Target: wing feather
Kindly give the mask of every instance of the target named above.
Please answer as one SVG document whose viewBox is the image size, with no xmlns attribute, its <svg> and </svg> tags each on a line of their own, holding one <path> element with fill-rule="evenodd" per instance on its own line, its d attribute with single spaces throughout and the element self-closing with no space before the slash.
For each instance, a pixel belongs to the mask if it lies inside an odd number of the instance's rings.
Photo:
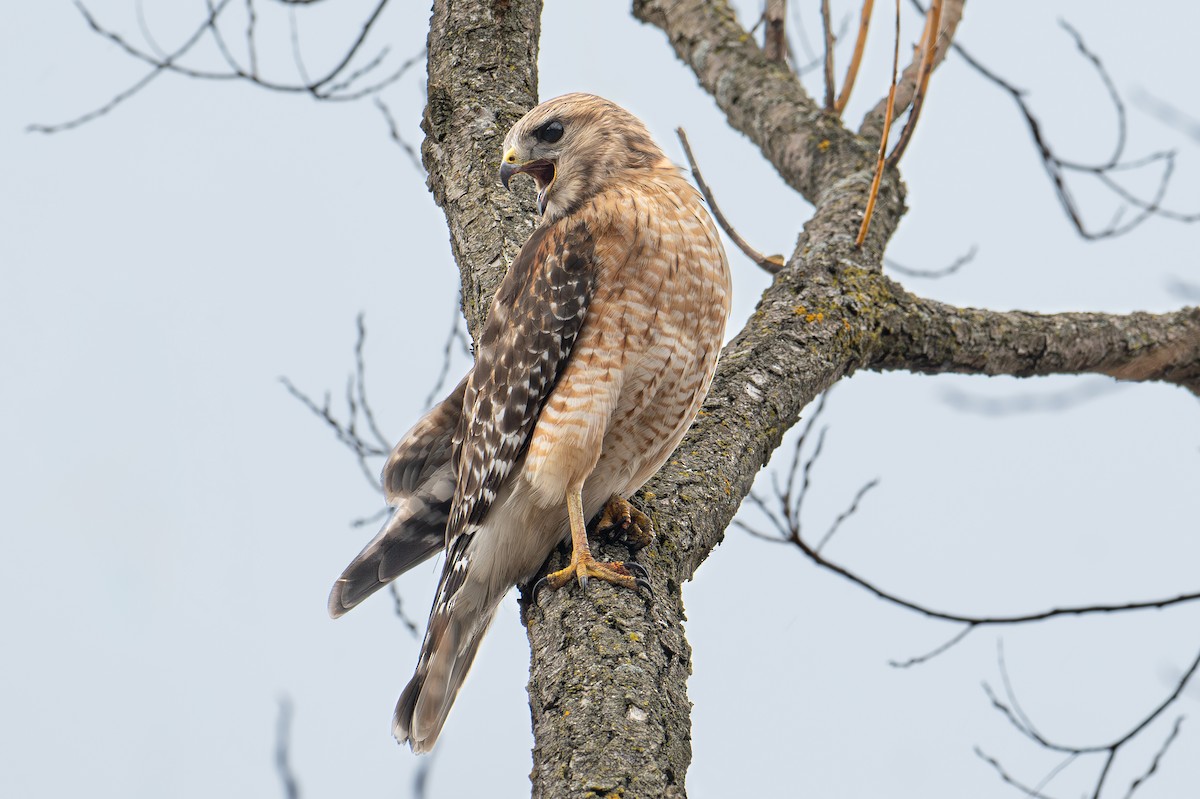
<svg viewBox="0 0 1200 799">
<path fill-rule="evenodd" d="M 457 464 L 455 495 L 446 532 L 448 545 L 459 535 L 475 530 L 486 515 L 501 485 L 524 453 L 540 413 L 569 360 L 595 289 L 597 274 L 594 237 L 583 220 L 564 222 L 538 229 L 521 250 L 501 286 L 480 342 L 477 361 L 466 386 L 462 416 L 454 441 L 453 462 Z"/>
</svg>

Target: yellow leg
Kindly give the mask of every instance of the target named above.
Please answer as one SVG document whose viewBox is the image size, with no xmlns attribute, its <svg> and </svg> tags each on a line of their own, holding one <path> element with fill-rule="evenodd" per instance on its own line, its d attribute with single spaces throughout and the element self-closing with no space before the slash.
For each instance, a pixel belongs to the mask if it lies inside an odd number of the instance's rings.
<svg viewBox="0 0 1200 799">
<path fill-rule="evenodd" d="M 612 584 L 634 589 L 643 584 L 647 586 L 642 567 L 636 564 L 628 564 L 641 573 L 636 578 L 625 562 L 597 562 L 591 554 L 587 537 L 580 490 L 576 488 L 569 491 L 566 500 L 571 530 L 572 548 L 572 558 L 568 566 L 545 577 L 544 581 L 552 590 L 565 586 L 574 576 L 580 585 L 586 587 L 589 578 L 594 577 Z"/>
</svg>

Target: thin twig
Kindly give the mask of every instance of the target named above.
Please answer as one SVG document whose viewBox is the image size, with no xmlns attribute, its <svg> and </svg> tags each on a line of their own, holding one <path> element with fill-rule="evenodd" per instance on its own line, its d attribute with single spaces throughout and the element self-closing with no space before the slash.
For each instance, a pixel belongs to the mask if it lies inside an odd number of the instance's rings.
<svg viewBox="0 0 1200 799">
<path fill-rule="evenodd" d="M 443 346 L 441 367 L 434 385 L 425 399 L 423 407 L 427 409 L 432 408 L 435 402 L 440 398 L 448 377 L 451 364 L 453 347 L 457 341 L 460 345 L 465 355 L 471 356 L 469 339 L 462 327 L 463 317 L 461 310 L 461 294 L 455 302 L 451 323 L 448 334 Z"/>
<path fill-rule="evenodd" d="M 1103 757 L 1092 792 L 1092 799 L 1100 799 L 1106 782 L 1123 747 L 1137 737 L 1179 699 L 1191 678 L 1200 667 L 1199 652 L 1176 683 L 1171 693 L 1135 725 L 1118 738 L 1106 744 L 1079 746 L 1063 744 L 1049 739 L 1037 730 L 1017 700 L 1004 660 L 1002 643 L 998 642 L 998 664 L 1008 700 L 1007 704 L 999 699 L 985 682 L 983 688 L 993 706 L 1024 736 L 1044 749 L 1063 753 L 1076 757 L 1087 755 L 1099 755 Z M 1157 751 L 1148 769 L 1132 783 L 1126 794 L 1127 798 L 1157 770 L 1164 755 L 1176 738 L 1182 721 L 1180 716 L 1176 720 L 1171 732 Z M 1034 797 L 1048 781 L 1048 777 L 1035 789 L 1025 788 L 1009 777 L 997 760 L 981 755 L 997 769 L 1004 781 L 1018 786 Z"/>
<path fill-rule="evenodd" d="M 684 129 L 680 127 L 675 130 L 685 152 L 692 174 L 714 217 L 722 229 L 747 257 L 763 269 L 772 274 L 778 273 L 786 263 L 782 255 L 765 256 L 746 242 L 736 231 L 721 212 L 710 189 L 703 178 L 691 149 Z"/>
<path fill-rule="evenodd" d="M 395 120 L 389 108 L 380 97 L 376 96 L 373 102 L 383 115 L 388 125 L 390 138 L 406 153 L 410 162 L 419 173 L 425 175 L 425 170 L 420 158 L 414 147 L 401 136 Z"/>
<path fill-rule="evenodd" d="M 860 17 L 860 23 L 852 56 L 843 85 L 835 102 L 834 110 L 839 116 L 844 112 L 853 88 L 865 49 L 874 0 L 864 0 Z"/>
<path fill-rule="evenodd" d="M 933 0 L 927 15 L 926 25 L 922 40 L 924 45 L 917 77 L 917 85 L 911 104 L 911 109 L 892 152 L 888 157 L 888 166 L 895 167 L 903 155 L 913 135 L 919 115 L 927 95 L 929 80 L 935 64 L 935 57 L 941 37 L 945 34 L 942 24 L 942 10 L 943 0 Z"/>
<path fill-rule="evenodd" d="M 973 261 L 977 254 L 978 249 L 976 245 L 972 245 L 966 253 L 955 258 L 953 262 L 946 267 L 930 270 L 921 270 L 905 266 L 885 256 L 884 265 L 888 268 L 902 275 L 918 278 L 935 279 L 945 277 L 955 273 L 964 266 Z"/>
<path fill-rule="evenodd" d="M 52 124 L 32 124 L 27 127 L 27 131 L 50 134 L 73 129 L 107 114 L 124 102 L 137 94 L 156 78 L 173 67 L 175 61 L 187 54 L 200 40 L 207 29 L 207 23 L 202 25 L 178 48 L 160 61 L 151 60 L 154 69 L 114 96 L 106 103 L 88 112 L 62 123 Z M 76 0 L 74 4 L 92 30 L 116 43 L 128 52 L 139 54 L 137 50 L 128 45 L 124 40 L 101 27 L 83 4 Z M 223 0 L 215 7 L 217 15 L 223 10 L 230 0 Z"/>
<path fill-rule="evenodd" d="M 876 167 L 869 193 L 867 203 L 855 244 L 856 248 L 861 248 L 868 232 L 884 170 L 888 138 L 891 125 L 896 93 L 900 35 L 900 19 L 899 0 L 895 0 L 895 32 L 892 77 L 881 135 Z"/>
<path fill-rule="evenodd" d="M 393 600 L 393 609 L 395 614 L 410 633 L 415 637 L 419 634 L 419 628 L 415 621 L 408 616 L 404 609 L 404 604 L 396 582 L 393 581 L 389 583 L 389 587 Z"/>
<path fill-rule="evenodd" d="M 834 67 L 834 55 L 835 39 L 832 28 L 830 16 L 830 5 L 829 0 L 821 0 L 821 12 L 825 43 L 824 58 L 825 99 L 825 110 L 834 112 L 836 103 Z"/>
<path fill-rule="evenodd" d="M 903 661 L 889 660 L 888 664 L 895 668 L 905 669 L 927 662 L 951 649 L 962 641 L 975 629 L 976 625 L 968 624 L 948 640 L 931 650 Z"/>
<path fill-rule="evenodd" d="M 293 712 L 292 701 L 286 696 L 279 698 L 279 710 L 277 718 L 276 733 L 275 764 L 277 773 L 281 782 L 285 799 L 300 799 L 300 791 L 297 779 L 291 767 L 289 758 L 290 740 L 290 729 Z"/>
<path fill-rule="evenodd" d="M 1200 222 L 1200 213 L 1180 213 L 1161 206 L 1173 174 L 1175 153 L 1171 151 L 1153 153 L 1145 158 L 1123 161 L 1127 122 L 1124 104 L 1100 58 L 1088 48 L 1079 32 L 1067 24 L 1061 24 L 1075 42 L 1077 50 L 1091 64 L 1109 96 L 1116 116 L 1117 128 L 1113 154 L 1102 164 L 1087 164 L 1066 159 L 1057 154 L 1042 130 L 1041 123 L 1026 99 L 1027 92 L 1015 86 L 987 67 L 958 42 L 951 42 L 950 46 L 977 73 L 1009 95 L 1021 113 L 1060 205 L 1079 235 L 1086 240 L 1097 240 L 1119 236 L 1129 232 L 1150 218 L 1156 216 L 1185 223 Z M 1085 175 L 1096 179 L 1125 204 L 1137 210 L 1130 220 L 1122 222 L 1125 207 L 1121 207 L 1106 226 L 1094 230 L 1086 223 L 1068 182 L 1070 175 Z M 1152 196 L 1149 200 L 1138 197 L 1115 181 L 1112 173 L 1151 166 L 1157 163 L 1162 163 L 1162 171 Z M 926 9 L 919 0 L 911 0 L 912 4 L 924 14 Z"/>
<path fill-rule="evenodd" d="M 781 63 L 785 61 L 788 51 L 785 25 L 787 0 L 767 0 L 762 20 L 765 24 L 764 31 L 764 53 L 767 59 Z"/>
</svg>

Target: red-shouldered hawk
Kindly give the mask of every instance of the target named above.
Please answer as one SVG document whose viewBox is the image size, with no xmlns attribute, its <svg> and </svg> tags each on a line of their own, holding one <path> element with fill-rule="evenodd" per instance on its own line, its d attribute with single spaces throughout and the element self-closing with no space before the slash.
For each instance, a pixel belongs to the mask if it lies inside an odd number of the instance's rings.
<svg viewBox="0 0 1200 799">
<path fill-rule="evenodd" d="M 552 589 L 591 577 L 631 588 L 639 581 L 622 563 L 597 563 L 589 550 L 584 523 L 604 508 L 628 524 L 630 509 L 619 497 L 638 490 L 667 460 L 698 412 L 714 373 L 730 302 L 730 275 L 718 234 L 698 194 L 652 140 L 642 122 L 615 104 L 588 94 L 570 94 L 540 104 L 514 125 L 504 142 L 500 181 L 525 172 L 536 181 L 541 221 L 519 253 L 498 290 L 479 343 L 475 366 L 454 391 L 397 444 L 383 471 L 383 483 L 393 516 L 334 584 L 329 603 L 331 616 L 340 616 L 387 582 L 445 547 L 446 559 L 415 673 L 399 699 L 394 719 L 394 735 L 420 753 L 432 748 L 500 599 L 516 584 L 530 580 L 568 534 L 574 548 L 569 566 L 545 577 Z"/>
</svg>

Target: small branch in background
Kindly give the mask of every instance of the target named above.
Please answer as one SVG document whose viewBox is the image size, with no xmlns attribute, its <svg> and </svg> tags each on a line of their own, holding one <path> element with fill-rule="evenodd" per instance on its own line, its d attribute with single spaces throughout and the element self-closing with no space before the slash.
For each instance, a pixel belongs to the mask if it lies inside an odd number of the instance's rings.
<svg viewBox="0 0 1200 799">
<path fill-rule="evenodd" d="M 386 506 L 368 516 L 362 517 L 352 520 L 350 527 L 355 528 L 374 526 L 383 521 L 390 513 L 392 509 Z"/>
<path fill-rule="evenodd" d="M 1066 390 L 1050 392 L 1023 392 L 1000 398 L 987 397 L 951 389 L 942 390 L 942 401 L 957 411 L 997 417 L 1039 412 L 1060 412 L 1072 409 L 1092 400 L 1113 394 L 1125 388 L 1129 385 L 1110 379 L 1097 377 L 1082 382 Z"/>
<path fill-rule="evenodd" d="M 894 167 L 898 164 L 911 140 L 928 91 L 929 80 L 935 65 L 935 57 L 939 47 L 945 48 L 940 42 L 944 36 L 952 35 L 954 29 L 949 25 L 943 26 L 942 15 L 943 0 L 933 0 L 926 18 L 925 28 L 922 38 L 922 52 L 916 79 L 916 88 L 913 94 L 908 117 L 900 133 L 896 144 L 887 160 L 888 166 Z"/>
<path fill-rule="evenodd" d="M 385 47 L 360 67 L 351 67 L 389 1 L 380 0 L 336 65 L 319 78 L 310 78 L 300 52 L 298 26 L 293 12 L 296 6 L 312 5 L 305 2 L 283 2 L 288 5 L 294 59 L 300 83 L 265 78 L 259 70 L 258 41 L 258 17 L 252 0 L 246 0 L 242 6 L 245 17 L 244 35 L 249 65 L 243 66 L 230 47 L 222 25 L 232 4 L 230 0 L 205 0 L 207 14 L 180 47 L 166 53 L 151 36 L 143 20 L 139 17 L 149 50 L 132 43 L 113 30 L 103 27 L 80 0 L 72 0 L 87 24 L 97 34 L 113 43 L 130 56 L 150 66 L 151 71 L 115 95 L 103 105 L 63 123 L 29 125 L 28 131 L 50 134 L 72 129 L 107 114 L 119 105 L 137 94 L 159 75 L 169 72 L 196 79 L 220 81 L 240 80 L 274 91 L 308 95 L 318 101 L 352 101 L 375 95 L 398 80 L 423 59 L 424 51 L 402 63 L 388 75 L 369 85 L 363 82 L 384 66 L 390 51 Z M 226 69 L 217 71 L 183 64 L 182 60 L 195 52 L 198 44 L 207 39 L 211 41 Z"/>
<path fill-rule="evenodd" d="M 443 345 L 442 360 L 442 365 L 434 385 L 425 399 L 424 406 L 428 410 L 440 399 L 448 377 L 455 343 L 459 344 L 461 353 L 470 359 L 472 354 L 471 341 L 463 326 L 464 320 L 461 310 L 461 293 L 455 302 L 449 333 Z"/>
<path fill-rule="evenodd" d="M 710 189 L 703 178 L 691 149 L 684 128 L 677 128 L 676 132 L 681 142 L 693 176 L 714 217 L 722 229 L 747 257 L 767 272 L 773 274 L 777 273 L 785 266 L 785 258 L 781 255 L 765 256 L 746 242 L 733 228 L 718 207 Z"/>
<path fill-rule="evenodd" d="M 914 49 L 913 58 L 901 72 L 897 81 L 892 119 L 893 123 L 910 109 L 920 86 L 922 65 L 926 56 L 928 40 L 923 34 L 920 41 Z M 939 28 L 941 32 L 934 43 L 934 49 L 928 70 L 935 70 L 941 64 L 949 50 L 963 10 L 963 0 L 944 0 L 941 7 Z M 865 116 L 860 128 L 860 134 L 872 141 L 881 136 L 886 116 L 886 98 L 878 102 Z M 928 27 L 929 15 L 917 0 L 913 0 L 925 18 Z"/>
<path fill-rule="evenodd" d="M 1200 143 L 1200 119 L 1188 114 L 1172 104 L 1152 94 L 1141 88 L 1136 88 L 1134 92 L 1132 98 L 1134 104 L 1157 120 L 1196 141 Z"/>
<path fill-rule="evenodd" d="M 976 629 L 975 625 L 966 625 L 948 640 L 923 654 L 912 657 L 902 661 L 898 661 L 893 659 L 888 661 L 889 666 L 900 669 L 904 669 L 922 664 L 944 653 L 963 641 L 970 633 Z"/>
<path fill-rule="evenodd" d="M 404 603 L 397 586 L 396 581 L 389 582 L 389 588 L 393 601 L 393 605 L 394 613 L 413 636 L 417 637 L 419 633 L 419 628 L 416 622 L 412 618 L 408 616 L 404 609 Z"/>
<path fill-rule="evenodd" d="M 412 783 L 412 795 L 413 799 L 427 799 L 428 793 L 428 785 L 433 765 L 438 754 L 441 750 L 436 749 L 425 757 L 421 758 L 414 773 Z"/>
<path fill-rule="evenodd" d="M 865 48 L 873 6 L 874 0 L 864 0 L 861 12 L 859 27 L 853 52 L 843 85 L 835 102 L 834 110 L 839 116 L 843 113 L 848 102 L 860 67 Z"/>
<path fill-rule="evenodd" d="M 978 249 L 976 245 L 972 245 L 966 253 L 955 258 L 953 262 L 947 266 L 938 269 L 926 270 L 916 269 L 905 266 L 885 256 L 884 261 L 885 267 L 899 274 L 914 278 L 935 279 L 946 277 L 957 272 L 964 266 L 972 262 L 977 255 Z"/>
<path fill-rule="evenodd" d="M 895 0 L 895 31 L 892 76 L 887 99 L 883 124 L 880 135 L 880 142 L 876 167 L 859 231 L 854 246 L 861 248 L 868 232 L 885 166 L 885 157 L 896 97 L 900 34 L 900 15 L 899 0 Z"/>
<path fill-rule="evenodd" d="M 787 38 L 785 25 L 787 0 L 767 0 L 763 17 L 764 25 L 764 53 L 767 59 L 781 63 L 785 62 L 788 52 Z"/>
<path fill-rule="evenodd" d="M 1126 613 L 1200 602 L 1200 591 L 1172 597 L 1135 602 L 1058 607 L 1030 613 L 1007 615 L 972 615 L 941 611 L 903 598 L 878 586 L 846 568 L 829 560 L 821 551 L 844 522 L 857 511 L 864 496 L 879 483 L 877 479 L 867 483 L 859 490 L 847 510 L 839 515 L 816 546 L 810 545 L 803 535 L 803 503 L 809 493 L 814 467 L 824 447 L 826 428 L 822 429 L 810 454 L 805 456 L 805 446 L 825 407 L 826 391 L 803 427 L 795 445 L 784 482 L 780 483 L 776 473 L 772 472 L 772 494 L 767 497 L 753 491 L 747 495 L 748 503 L 762 512 L 773 529 L 771 533 L 764 532 L 739 519 L 734 519 L 733 525 L 762 540 L 794 546 L 817 566 L 857 585 L 885 602 L 930 618 L 957 624 L 961 627 L 950 640 L 931 651 L 904 661 L 892 661 L 893 666 L 906 667 L 926 662 L 950 649 L 976 628 L 1027 624 L 1060 617 Z"/>
<path fill-rule="evenodd" d="M 367 462 L 371 459 L 386 458 L 391 449 L 388 438 L 380 431 L 367 398 L 365 382 L 365 360 L 363 354 L 366 332 L 362 313 L 357 316 L 357 337 L 355 347 L 355 373 L 348 378 L 346 394 L 349 418 L 343 423 L 332 413 L 330 396 L 327 391 L 321 406 L 299 389 L 286 377 L 280 377 L 280 381 L 288 392 L 330 427 L 339 441 L 354 453 L 361 471 L 374 490 L 382 491 L 378 477 L 378 469 Z M 367 433 L 371 438 L 364 438 L 359 429 L 360 413 L 367 426 Z"/>
<path fill-rule="evenodd" d="M 824 35 L 824 71 L 825 93 L 825 109 L 831 112 L 835 110 L 836 104 L 834 66 L 834 51 L 836 39 L 833 33 L 830 16 L 830 5 L 829 0 L 821 0 L 821 12 Z"/>
<path fill-rule="evenodd" d="M 1199 652 L 1176 683 L 1171 693 L 1155 708 L 1118 738 L 1107 744 L 1084 746 L 1067 745 L 1053 741 L 1038 731 L 1017 700 L 1005 665 L 1002 642 L 998 642 L 998 662 L 1007 701 L 1001 701 L 987 683 L 983 687 L 992 705 L 1025 737 L 1043 749 L 1066 754 L 1070 757 L 1033 789 L 1025 788 L 1009 774 L 997 760 L 976 747 L 977 754 L 995 768 L 1004 781 L 1022 788 L 1028 795 L 1037 796 L 1053 776 L 1075 759 L 1090 755 L 1100 755 L 1103 759 L 1095 781 L 1092 799 L 1100 799 L 1114 763 L 1123 747 L 1135 739 L 1179 699 L 1191 678 L 1200 666 Z M 1157 771 L 1164 755 L 1178 736 L 1183 718 L 1178 716 L 1170 732 L 1156 751 L 1148 768 L 1132 782 L 1124 796 L 1130 797 Z"/>
<path fill-rule="evenodd" d="M 276 729 L 275 764 L 277 773 L 281 782 L 285 799 L 300 799 L 301 795 L 297 779 L 291 768 L 289 755 L 290 747 L 291 723 L 293 712 L 292 702 L 288 696 L 280 697 Z"/>
<path fill-rule="evenodd" d="M 382 114 L 388 126 L 390 137 L 404 152 L 413 166 L 421 175 L 425 175 L 425 170 L 415 147 L 405 140 L 401 135 L 391 110 L 380 97 L 376 96 L 372 100 Z"/>
<path fill-rule="evenodd" d="M 1200 284 L 1184 281 L 1176 277 L 1173 277 L 1167 280 L 1166 289 L 1175 296 L 1187 302 L 1200 302 Z"/>
<path fill-rule="evenodd" d="M 1046 138 L 1040 122 L 1026 99 L 1027 92 L 1016 87 L 985 66 L 957 41 L 951 46 L 978 74 L 1008 94 L 1018 106 L 1061 206 L 1079 235 L 1086 240 L 1097 240 L 1119 236 L 1131 231 L 1152 217 L 1159 217 L 1185 223 L 1200 222 L 1200 213 L 1183 213 L 1161 207 L 1174 171 L 1175 151 L 1154 152 L 1143 158 L 1123 160 L 1127 137 L 1127 122 L 1124 104 L 1100 58 L 1088 49 L 1081 35 L 1067 23 L 1061 22 L 1062 27 L 1073 39 L 1080 54 L 1092 65 L 1105 88 L 1114 109 L 1117 125 L 1113 155 L 1106 162 L 1095 164 L 1080 163 L 1059 156 Z M 1085 222 L 1068 182 L 1071 175 L 1084 175 L 1096 180 L 1107 189 L 1122 203 L 1106 226 L 1094 229 Z M 1162 166 L 1158 181 L 1149 198 L 1134 194 L 1118 182 L 1114 176 L 1123 172 L 1142 170 L 1157 165 Z M 911 0 L 918 9 L 924 10 L 919 0 Z M 1133 211 L 1132 219 L 1124 220 L 1129 211 Z"/>
</svg>

